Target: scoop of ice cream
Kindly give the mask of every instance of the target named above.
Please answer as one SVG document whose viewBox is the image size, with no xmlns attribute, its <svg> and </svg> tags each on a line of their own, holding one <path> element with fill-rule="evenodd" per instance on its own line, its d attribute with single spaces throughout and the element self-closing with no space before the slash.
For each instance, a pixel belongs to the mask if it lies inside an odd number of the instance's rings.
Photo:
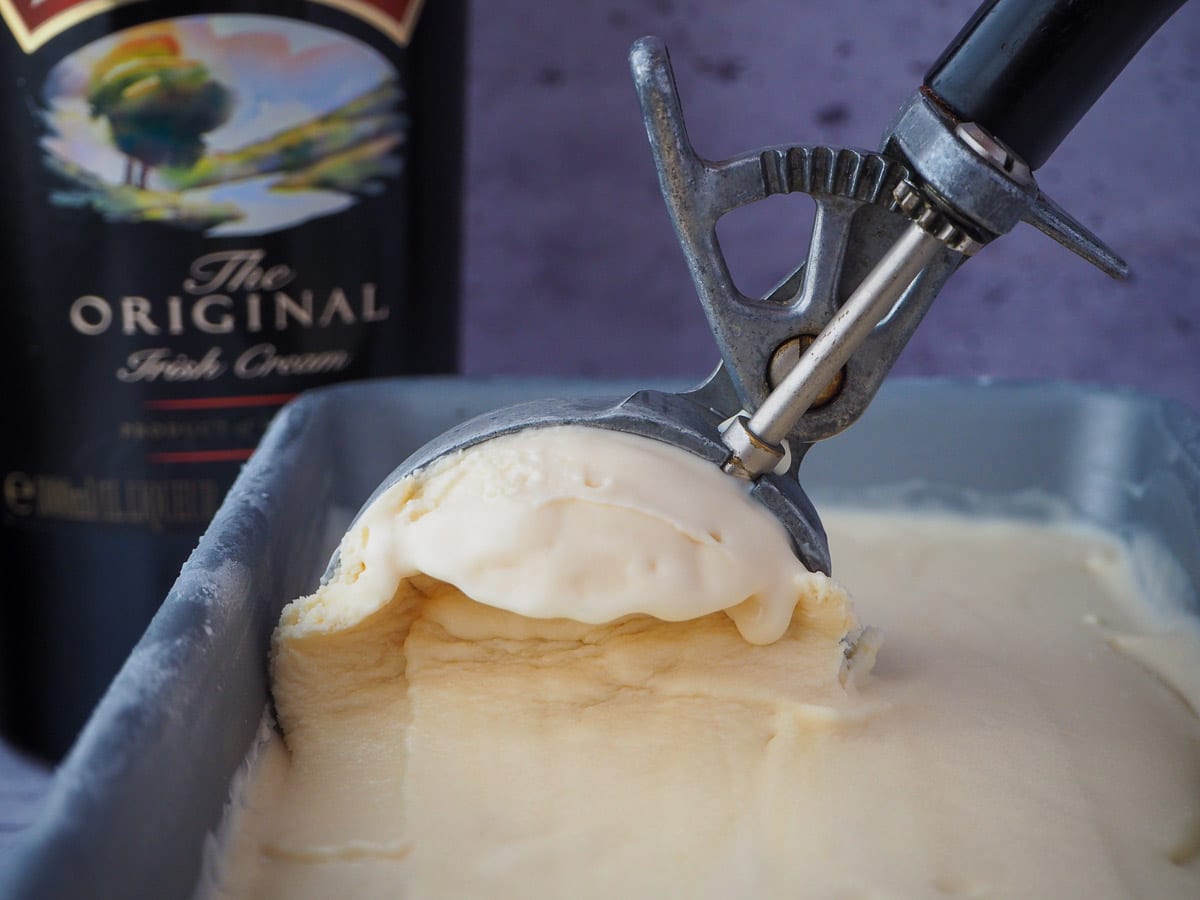
<svg viewBox="0 0 1200 900">
<path fill-rule="evenodd" d="M 477 602 L 540 619 L 559 618 L 598 625 L 639 613 L 667 621 L 686 621 L 724 610 L 749 642 L 764 645 L 782 637 L 801 595 L 828 593 L 829 579 L 807 571 L 794 555 L 784 526 L 750 498 L 742 482 L 722 474 L 715 466 L 671 445 L 617 432 L 573 425 L 506 435 L 445 458 L 397 483 L 367 509 L 341 543 L 339 571 L 320 591 L 290 607 L 281 623 L 286 631 L 361 620 L 391 600 L 402 580 L 419 572 L 455 587 Z"/>
</svg>

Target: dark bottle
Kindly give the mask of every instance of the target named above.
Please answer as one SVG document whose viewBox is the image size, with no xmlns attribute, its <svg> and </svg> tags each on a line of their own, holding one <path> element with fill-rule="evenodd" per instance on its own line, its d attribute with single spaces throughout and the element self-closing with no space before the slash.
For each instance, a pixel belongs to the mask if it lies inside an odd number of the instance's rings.
<svg viewBox="0 0 1200 900">
<path fill-rule="evenodd" d="M 0 265 L 7 286 L 0 307 L 0 605 L 0 655 L 5 737 L 51 759 L 62 754 L 170 587 L 189 552 L 276 409 L 296 392 L 347 378 L 455 370 L 456 352 L 465 0 L 240 0 L 181 4 L 173 0 L 5 0 L 0 38 L 0 117 L 5 129 L 4 165 L 0 167 Z"/>
</svg>

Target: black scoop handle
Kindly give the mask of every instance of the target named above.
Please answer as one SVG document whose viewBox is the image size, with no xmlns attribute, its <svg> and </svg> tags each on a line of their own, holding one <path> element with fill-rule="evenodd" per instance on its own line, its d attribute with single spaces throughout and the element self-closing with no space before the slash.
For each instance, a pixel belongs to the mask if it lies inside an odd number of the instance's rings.
<svg viewBox="0 0 1200 900">
<path fill-rule="evenodd" d="M 924 85 L 962 120 L 977 122 L 1019 154 L 1034 170 L 1044 162 L 1149 38 L 1183 4 L 1183 0 L 989 0 L 982 5 L 925 76 Z"/>
</svg>

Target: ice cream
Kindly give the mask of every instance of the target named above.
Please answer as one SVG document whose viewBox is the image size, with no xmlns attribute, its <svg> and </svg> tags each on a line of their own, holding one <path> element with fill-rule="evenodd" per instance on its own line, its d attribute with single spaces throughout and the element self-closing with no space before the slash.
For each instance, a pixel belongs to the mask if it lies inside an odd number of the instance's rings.
<svg viewBox="0 0 1200 900">
<path fill-rule="evenodd" d="M 829 590 L 830 581 L 808 572 L 793 555 L 788 536 L 779 523 L 748 496 L 741 481 L 717 474 L 712 464 L 664 443 L 605 429 L 569 426 L 523 432 L 496 439 L 439 461 L 428 470 L 393 487 L 364 513 L 340 547 L 341 564 L 336 578 L 311 597 L 289 607 L 281 623 L 282 644 L 337 621 L 359 621 L 391 600 L 402 580 L 420 573 L 453 585 L 478 602 L 538 619 L 562 618 L 601 625 L 637 613 L 682 622 L 725 609 L 746 641 L 764 645 L 782 637 L 799 597 Z"/>
<path fill-rule="evenodd" d="M 563 427 L 500 438 L 438 464 L 383 495 L 345 537 L 337 578 L 285 610 L 273 644 L 273 694 L 283 738 L 264 747 L 237 820 L 220 894 L 249 897 L 358 896 L 464 897 L 1196 896 L 1200 889 L 1200 724 L 1181 695 L 1145 669 L 1156 660 L 1127 559 L 1116 541 L 1077 528 L 943 517 L 853 514 L 827 515 L 839 578 L 853 589 L 864 618 L 887 634 L 874 677 L 864 680 L 878 642 L 862 631 L 843 589 L 796 564 L 781 526 L 714 467 L 673 448 L 623 434 Z M 1171 643 L 1170 671 L 1196 671 L 1200 650 Z M 1140 650 L 1137 662 L 1120 652 L 1122 640 Z"/>
</svg>

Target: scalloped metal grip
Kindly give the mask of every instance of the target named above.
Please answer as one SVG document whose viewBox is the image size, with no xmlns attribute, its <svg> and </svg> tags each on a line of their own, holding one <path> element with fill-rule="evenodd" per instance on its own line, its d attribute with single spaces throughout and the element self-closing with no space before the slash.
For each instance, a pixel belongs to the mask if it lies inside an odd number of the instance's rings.
<svg viewBox="0 0 1200 900">
<path fill-rule="evenodd" d="M 924 88 L 911 96 L 900 108 L 884 136 L 885 148 L 905 160 L 921 184 L 924 195 L 934 196 L 960 220 L 970 222 L 980 235 L 998 236 L 1010 232 L 1020 220 L 1029 223 L 1111 276 L 1120 278 L 1128 275 L 1128 265 L 1107 245 L 1042 192 L 1027 165 L 977 123 L 959 121 Z"/>
</svg>

